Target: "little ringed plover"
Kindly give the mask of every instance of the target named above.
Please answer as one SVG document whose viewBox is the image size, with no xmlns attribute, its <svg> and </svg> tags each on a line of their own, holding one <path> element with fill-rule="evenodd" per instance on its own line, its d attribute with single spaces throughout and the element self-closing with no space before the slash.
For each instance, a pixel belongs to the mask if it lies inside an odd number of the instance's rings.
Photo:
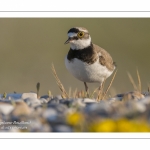
<svg viewBox="0 0 150 150">
<path fill-rule="evenodd" d="M 111 75 L 115 69 L 115 63 L 114 63 L 112 58 L 108 52 L 102 48 L 97 45 L 92 43 L 90 34 L 89 33 L 87 29 L 82 27 L 72 27 L 68 32 L 68 40 L 64 43 L 66 44 L 70 43 L 70 49 L 65 59 L 65 64 L 67 69 L 74 77 L 83 82 L 84 82 L 86 92 L 88 91 L 88 87 L 86 83 L 91 83 L 95 82 L 100 84 L 99 88 L 100 90 L 103 82 L 103 81 Z"/>
</svg>

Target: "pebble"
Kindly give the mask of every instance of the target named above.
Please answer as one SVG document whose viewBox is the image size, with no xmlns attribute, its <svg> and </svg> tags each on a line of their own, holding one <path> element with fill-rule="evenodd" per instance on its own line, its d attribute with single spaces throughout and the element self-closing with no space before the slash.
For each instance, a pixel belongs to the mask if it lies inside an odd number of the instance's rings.
<svg viewBox="0 0 150 150">
<path fill-rule="evenodd" d="M 72 106 L 75 107 L 81 107 L 82 108 L 86 106 L 86 104 L 89 104 L 85 102 L 84 103 L 84 99 L 80 98 L 76 99 L 72 99 Z"/>
<path fill-rule="evenodd" d="M 147 95 L 136 91 L 132 91 L 134 92 L 129 92 L 117 95 L 113 97 L 106 100 L 96 101 L 95 99 L 85 98 L 73 98 L 63 99 L 61 95 L 58 95 L 51 98 L 47 95 L 42 96 L 38 99 L 36 93 L 13 93 L 7 94 L 6 98 L 3 98 L 3 94 L 0 94 L 0 116 L 1 122 L 6 121 L 18 121 L 18 122 L 31 120 L 31 124 L 28 127 L 27 132 L 72 132 L 77 130 L 81 131 L 83 127 L 81 125 L 82 121 L 86 127 L 83 131 L 88 129 L 87 126 L 92 123 L 93 119 L 95 121 L 108 118 L 111 119 L 128 118 L 133 119 L 142 118 L 149 119 L 150 103 L 150 97 L 148 93 Z M 9 132 L 21 132 L 17 129 L 5 130 L 0 129 L 0 131 Z M 67 115 L 71 115 L 68 118 L 70 119 L 69 122 L 74 122 L 75 127 L 66 121 Z"/>
<path fill-rule="evenodd" d="M 26 98 L 35 99 L 37 98 L 37 94 L 35 93 L 23 93 L 21 97 L 23 100 L 28 99 Z"/>
<path fill-rule="evenodd" d="M 39 98 L 49 99 L 49 95 L 44 95 Z"/>
<path fill-rule="evenodd" d="M 149 96 L 145 97 L 145 98 L 140 100 L 140 102 L 146 105 L 150 104 L 150 96 Z"/>
<path fill-rule="evenodd" d="M 51 109 L 52 108 L 56 110 L 58 112 L 56 113 L 62 114 L 66 112 L 68 108 L 66 105 L 60 104 L 50 104 L 46 106 Z"/>
<path fill-rule="evenodd" d="M 62 96 L 60 95 L 58 95 L 54 97 L 54 99 L 58 99 L 58 100 L 62 99 Z"/>
<path fill-rule="evenodd" d="M 29 128 L 30 132 L 51 132 L 51 130 L 52 130 L 50 126 L 46 124 L 42 124 L 42 122 L 41 122 L 37 119 L 33 120 L 32 119 L 31 126 Z"/>
<path fill-rule="evenodd" d="M 96 103 L 98 102 L 94 99 L 84 98 L 83 101 L 85 103 Z"/>
<path fill-rule="evenodd" d="M 69 107 L 72 103 L 72 101 L 67 99 L 66 100 L 64 99 L 60 99 L 59 102 L 61 104 L 63 104 Z"/>
<path fill-rule="evenodd" d="M 16 104 L 15 108 L 12 113 L 12 115 L 17 116 L 26 115 L 30 115 L 31 111 L 31 110 L 28 106 L 24 101 L 20 101 L 22 102 L 16 102 Z"/>
<path fill-rule="evenodd" d="M 4 103 L 0 103 L 0 113 L 5 114 L 3 115 L 8 115 L 9 114 L 14 110 L 14 106 L 10 104 Z"/>
<path fill-rule="evenodd" d="M 72 131 L 71 127 L 70 127 L 66 125 L 58 125 L 53 128 L 53 132 L 72 132 Z"/>
<path fill-rule="evenodd" d="M 140 102 L 139 102 L 135 104 L 138 111 L 142 113 L 146 111 L 146 106 Z"/>
<path fill-rule="evenodd" d="M 47 103 L 54 104 L 59 104 L 59 101 L 61 100 L 57 99 L 54 98 L 52 99 Z"/>
<path fill-rule="evenodd" d="M 47 119 L 47 120 L 51 122 L 56 121 L 57 117 L 57 111 L 55 110 L 56 109 L 50 108 L 46 110 L 45 110 L 43 114 L 43 117 Z"/>
<path fill-rule="evenodd" d="M 24 99 L 24 100 L 27 104 L 27 105 L 31 107 L 35 107 L 40 106 L 42 102 L 38 99 L 36 98 L 29 98 L 31 97 Z"/>
<path fill-rule="evenodd" d="M 120 100 L 126 101 L 131 100 L 136 100 L 134 101 L 139 100 L 145 98 L 145 96 L 141 93 L 138 91 L 132 91 L 134 92 L 129 92 L 121 94 L 116 95 L 116 97 Z"/>
<path fill-rule="evenodd" d="M 86 109 L 85 107 L 85 112 L 88 113 L 95 115 L 99 115 L 103 117 L 108 117 L 111 110 L 111 108 L 108 102 L 102 101 L 102 99 L 99 103 L 95 103 L 90 105 L 87 105 Z"/>
<path fill-rule="evenodd" d="M 61 99 L 62 101 L 62 96 L 60 95 L 58 95 L 54 97 L 48 101 L 48 103 L 55 104 L 59 104 L 60 102 Z"/>
<path fill-rule="evenodd" d="M 48 103 L 48 100 L 44 98 L 40 98 L 39 101 L 42 103 L 40 104 Z"/>
</svg>

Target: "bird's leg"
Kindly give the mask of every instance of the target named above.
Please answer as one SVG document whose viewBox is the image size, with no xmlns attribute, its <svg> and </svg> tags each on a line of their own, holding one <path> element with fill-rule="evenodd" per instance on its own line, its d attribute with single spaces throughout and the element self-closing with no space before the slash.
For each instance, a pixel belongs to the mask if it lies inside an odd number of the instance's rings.
<svg viewBox="0 0 150 150">
<path fill-rule="evenodd" d="M 84 82 L 85 88 L 86 93 L 88 90 L 88 86 L 87 86 L 86 82 Z"/>
<path fill-rule="evenodd" d="M 87 84 L 86 83 L 85 81 L 84 83 L 85 89 L 87 96 L 88 97 L 89 97 L 88 88 Z"/>
</svg>

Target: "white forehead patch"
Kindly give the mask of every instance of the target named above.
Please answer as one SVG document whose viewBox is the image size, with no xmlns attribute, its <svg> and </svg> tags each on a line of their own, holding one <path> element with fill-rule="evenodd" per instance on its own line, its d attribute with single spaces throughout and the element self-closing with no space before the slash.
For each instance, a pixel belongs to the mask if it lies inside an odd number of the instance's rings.
<svg viewBox="0 0 150 150">
<path fill-rule="evenodd" d="M 69 32 L 68 35 L 68 37 L 73 37 L 77 36 L 77 33 L 71 32 Z"/>
<path fill-rule="evenodd" d="M 87 30 L 81 29 L 79 30 L 82 31 L 86 33 L 87 33 Z"/>
<path fill-rule="evenodd" d="M 86 33 L 89 31 L 81 27 L 77 27 L 75 28 L 79 29 L 79 31 L 82 31 Z"/>
</svg>

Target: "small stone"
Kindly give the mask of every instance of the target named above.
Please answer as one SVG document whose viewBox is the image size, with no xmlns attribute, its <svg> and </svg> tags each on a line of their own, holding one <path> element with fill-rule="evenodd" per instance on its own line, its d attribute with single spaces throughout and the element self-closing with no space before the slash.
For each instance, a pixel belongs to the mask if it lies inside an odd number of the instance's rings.
<svg viewBox="0 0 150 150">
<path fill-rule="evenodd" d="M 49 99 L 49 95 L 44 95 L 39 98 Z"/>
<path fill-rule="evenodd" d="M 39 101 L 40 99 L 41 104 L 46 103 L 48 103 L 48 100 L 44 98 L 40 98 Z"/>
<path fill-rule="evenodd" d="M 150 92 L 148 91 L 144 92 L 141 93 L 146 97 L 150 96 Z"/>
<path fill-rule="evenodd" d="M 72 101 L 70 100 L 62 99 L 58 101 L 60 102 L 58 103 L 63 104 L 69 107 L 71 105 Z"/>
<path fill-rule="evenodd" d="M 140 100 L 141 103 L 146 104 L 144 105 L 150 104 L 150 96 L 146 97 L 145 98 Z"/>
<path fill-rule="evenodd" d="M 83 98 L 78 98 L 76 99 L 63 99 L 59 100 L 59 103 L 62 104 L 66 105 L 68 107 L 84 107 L 87 105 L 83 102 Z"/>
<path fill-rule="evenodd" d="M 32 98 L 30 99 L 34 98 L 33 99 L 37 98 L 37 94 L 35 93 L 23 93 L 21 97 L 23 99 Z"/>
<path fill-rule="evenodd" d="M 144 95 L 142 94 L 138 91 L 133 91 L 135 92 L 129 92 L 124 94 L 122 98 L 123 101 L 134 100 L 136 101 L 144 98 Z"/>
<path fill-rule="evenodd" d="M 51 131 L 51 127 L 47 124 L 41 124 L 43 123 L 39 121 L 41 120 L 35 119 L 37 120 L 32 120 L 32 122 L 29 129 L 31 133 L 32 132 L 50 132 Z"/>
<path fill-rule="evenodd" d="M 57 118 L 57 111 L 55 109 L 51 108 L 50 108 L 46 110 L 45 110 L 43 114 L 43 117 L 47 119 L 49 121 L 55 121 Z"/>
<path fill-rule="evenodd" d="M 41 101 L 39 99 L 35 98 L 28 98 L 24 100 L 27 104 L 28 106 L 32 107 L 36 107 L 41 105 Z"/>
<path fill-rule="evenodd" d="M 72 107 L 78 107 L 82 108 L 86 106 L 86 103 L 84 103 L 82 98 L 80 98 L 72 100 Z"/>
<path fill-rule="evenodd" d="M 94 99 L 84 98 L 83 101 L 85 103 L 96 103 L 98 102 Z"/>
<path fill-rule="evenodd" d="M 137 102 L 136 105 L 136 107 L 138 111 L 143 113 L 144 112 L 146 111 L 146 106 L 139 102 Z"/>
<path fill-rule="evenodd" d="M 62 96 L 60 95 L 58 95 L 54 97 L 54 99 L 58 99 L 58 100 L 62 99 Z"/>
<path fill-rule="evenodd" d="M 117 97 L 113 97 L 108 99 L 109 103 L 116 102 L 117 101 L 121 101 L 122 99 L 122 97 L 116 96 Z"/>
<path fill-rule="evenodd" d="M 59 99 L 56 99 L 54 98 L 52 99 L 47 103 L 52 104 L 59 104 Z"/>
<path fill-rule="evenodd" d="M 57 111 L 57 113 L 63 114 L 67 109 L 67 106 L 63 104 L 49 104 L 47 105 L 48 109 L 52 109 L 51 108 Z"/>
<path fill-rule="evenodd" d="M 61 95 L 58 95 L 54 97 L 50 100 L 49 101 L 48 103 L 55 104 L 59 104 L 60 100 L 62 99 Z"/>
<path fill-rule="evenodd" d="M 67 108 L 67 106 L 62 104 L 58 104 L 60 105 L 56 105 L 55 110 L 56 108 L 57 113 L 62 114 L 66 112 Z"/>
<path fill-rule="evenodd" d="M 66 125 L 56 125 L 53 130 L 53 132 L 71 132 L 72 131 L 71 127 L 70 127 Z"/>
<path fill-rule="evenodd" d="M 124 108 L 122 108 L 124 111 L 125 112 L 121 115 L 125 115 L 131 118 L 135 117 L 135 115 L 139 115 L 139 114 L 144 112 L 145 110 L 146 112 L 146 105 L 145 107 L 142 103 L 135 101 L 129 101 L 125 102 Z"/>
<path fill-rule="evenodd" d="M 104 117 L 108 116 L 109 112 L 111 111 L 111 107 L 110 107 L 109 103 L 101 100 L 99 103 L 94 103 L 90 105 L 87 105 L 87 107 L 85 109 L 86 112 L 89 113 L 96 114 L 100 115 Z"/>
<path fill-rule="evenodd" d="M 14 116 L 28 115 L 30 115 L 31 111 L 27 104 L 23 101 L 19 102 L 16 102 L 16 104 L 15 108 L 12 113 Z"/>
<path fill-rule="evenodd" d="M 41 128 L 40 132 L 51 132 L 52 130 L 50 125 L 46 124 L 44 124 L 43 126 L 42 124 L 42 130 Z"/>
<path fill-rule="evenodd" d="M 2 114 L 6 115 L 10 114 L 14 109 L 14 106 L 10 104 L 4 103 L 0 103 L 0 113 L 4 113 Z"/>
</svg>

